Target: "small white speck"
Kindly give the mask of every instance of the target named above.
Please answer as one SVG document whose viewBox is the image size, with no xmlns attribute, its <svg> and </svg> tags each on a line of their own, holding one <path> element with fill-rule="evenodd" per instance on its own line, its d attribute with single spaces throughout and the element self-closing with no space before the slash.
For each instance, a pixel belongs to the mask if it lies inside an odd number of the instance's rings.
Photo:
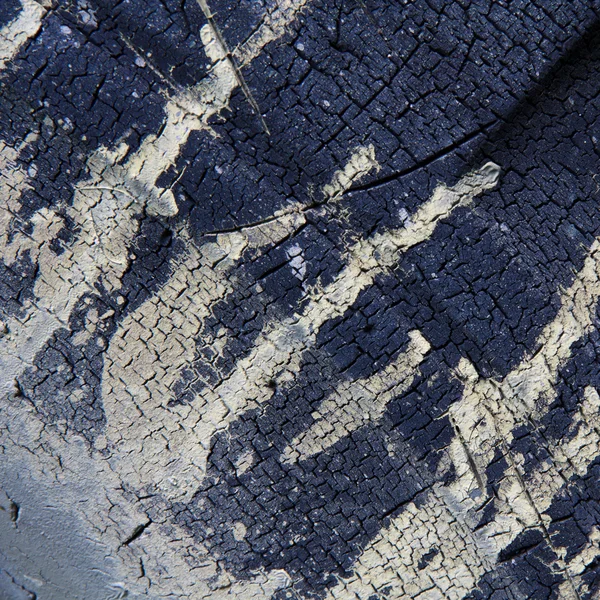
<svg viewBox="0 0 600 600">
<path fill-rule="evenodd" d="M 410 216 L 407 210 L 403 207 L 399 209 L 398 213 L 399 217 L 402 222 L 403 226 L 407 228 L 413 226 L 413 222 L 411 221 Z"/>
<path fill-rule="evenodd" d="M 287 256 L 290 261 L 290 266 L 296 278 L 297 278 L 301 281 L 303 281 L 306 274 L 306 265 L 303 254 L 302 248 L 298 245 L 294 245 L 289 248 L 286 252 Z"/>
<path fill-rule="evenodd" d="M 300 42 L 296 44 L 296 49 L 301 52 L 303 52 L 305 48 L 303 44 Z"/>
<path fill-rule="evenodd" d="M 235 540 L 240 541 L 244 539 L 246 535 L 247 531 L 247 530 L 245 526 L 242 522 L 238 522 L 236 523 L 235 523 L 232 529 L 233 529 L 233 536 Z"/>
<path fill-rule="evenodd" d="M 72 34 L 72 30 L 67 26 L 61 26 L 60 29 L 61 34 L 67 36 L 71 35 Z"/>
<path fill-rule="evenodd" d="M 135 60 L 135 63 L 137 66 L 142 68 L 146 66 L 146 62 L 142 57 L 138 56 Z"/>
</svg>

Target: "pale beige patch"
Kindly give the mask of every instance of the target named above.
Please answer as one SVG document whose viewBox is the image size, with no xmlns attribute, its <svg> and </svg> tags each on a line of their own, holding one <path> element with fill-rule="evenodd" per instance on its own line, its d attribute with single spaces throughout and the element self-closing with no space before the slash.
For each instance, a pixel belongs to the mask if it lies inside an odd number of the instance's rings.
<svg viewBox="0 0 600 600">
<path fill-rule="evenodd" d="M 7 244 L 8 236 L 11 230 L 11 226 L 17 213 L 21 207 L 19 200 L 22 191 L 28 187 L 27 181 L 28 177 L 24 169 L 17 164 L 18 151 L 12 147 L 7 145 L 4 141 L 0 141 L 0 247 L 4 248 Z"/>
<path fill-rule="evenodd" d="M 369 557 L 399 528 L 407 538 L 428 539 L 427 548 L 437 547 L 445 558 L 462 573 L 472 573 L 478 577 L 494 565 L 500 552 L 526 528 L 539 528 L 545 532 L 550 520 L 543 514 L 569 477 L 585 473 L 588 465 L 600 452 L 600 397 L 595 389 L 588 387 L 584 393 L 579 415 L 573 422 L 575 434 L 570 440 L 548 446 L 552 460 L 533 473 L 523 474 L 522 459 L 511 455 L 508 450 L 514 428 L 528 418 L 539 418 L 553 401 L 559 371 L 571 355 L 573 343 L 581 339 L 592 327 L 596 305 L 600 297 L 600 240 L 591 246 L 583 267 L 572 284 L 562 295 L 560 308 L 555 318 L 544 329 L 539 339 L 539 349 L 524 360 L 501 381 L 480 378 L 471 363 L 462 359 L 456 373 L 465 383 L 462 400 L 449 408 L 449 416 L 456 433 L 440 468 L 441 473 L 454 466 L 457 478 L 447 487 L 438 487 L 415 517 L 407 524 L 402 514 L 368 547 L 357 561 L 356 574 L 348 583 L 348 589 L 358 589 L 357 598 L 369 598 L 362 581 L 372 581 L 367 573 Z M 437 577 L 449 567 L 440 571 L 433 561 L 418 572 L 419 588 L 404 592 L 404 573 L 411 574 L 416 561 L 403 555 L 403 559 L 394 559 L 386 575 L 376 576 L 371 584 L 378 587 L 391 585 L 401 591 L 391 597 L 438 597 Z M 497 514 L 489 524 L 478 528 L 479 510 L 488 499 L 485 493 L 485 471 L 498 447 L 503 449 L 510 466 L 496 493 Z M 450 510 L 454 520 L 450 527 L 470 541 L 465 549 L 447 539 L 447 532 L 431 534 L 424 525 L 432 511 Z M 559 559 L 556 566 L 567 578 L 562 588 L 566 598 L 575 595 L 573 577 L 578 574 L 577 563 L 570 565 Z M 458 585 L 455 591 L 444 589 L 442 597 L 463 597 L 469 590 Z M 395 542 L 400 553 L 404 542 Z M 343 594 L 345 582 L 336 588 Z M 564 554 L 560 548 L 555 548 L 559 555 Z"/>
<path fill-rule="evenodd" d="M 245 375 L 235 374 L 225 379 L 217 391 L 206 391 L 202 400 L 189 405 L 167 406 L 173 395 L 173 386 L 179 380 L 182 370 L 193 362 L 203 323 L 215 302 L 234 291 L 235 277 L 230 271 L 245 250 L 274 245 L 287 237 L 305 223 L 303 205 L 296 203 L 275 214 L 274 218 L 260 225 L 244 228 L 236 232 L 218 235 L 215 242 L 207 243 L 198 250 L 190 242 L 188 255 L 159 292 L 125 319 L 113 337 L 105 358 L 102 382 L 102 393 L 107 422 L 107 438 L 114 447 L 114 465 L 135 488 L 154 483 L 171 498 L 189 497 L 197 487 L 204 470 L 206 452 L 221 419 L 233 419 L 233 414 L 225 416 L 228 410 L 219 398 L 236 394 L 239 385 L 249 386 Z M 263 348 L 259 355 L 245 362 L 258 361 L 251 368 L 255 370 L 270 360 L 271 350 Z M 214 354 L 223 345 L 225 337 L 221 331 L 217 339 L 206 339 L 200 344 L 211 348 Z M 364 164 L 365 149 L 359 148 L 350 157 L 349 164 Z M 366 175 L 363 168 L 354 168 L 354 179 L 343 179 L 345 186 Z M 212 414 L 204 408 L 205 404 L 221 407 Z M 260 378 L 259 388 L 264 387 L 266 380 Z M 297 370 L 300 364 L 287 367 Z M 337 172 L 333 181 L 340 180 Z"/>
<path fill-rule="evenodd" d="M 448 217 L 460 206 L 468 206 L 473 198 L 496 185 L 499 175 L 499 168 L 492 163 L 488 163 L 479 170 L 462 178 L 454 187 L 440 185 L 436 188 L 431 198 L 418 209 L 408 226 L 375 234 L 369 238 L 360 240 L 348 250 L 348 260 L 345 267 L 335 281 L 323 289 L 315 290 L 309 303 L 300 316 L 300 321 L 305 329 L 316 331 L 326 321 L 340 316 L 354 303 L 360 292 L 373 283 L 376 277 L 386 269 L 397 263 L 401 255 L 413 247 L 428 240 L 441 220 Z"/>
<path fill-rule="evenodd" d="M 228 106 L 231 95 L 240 83 L 235 67 L 219 40 L 217 33 L 209 23 L 200 30 L 206 56 L 213 62 L 212 70 L 198 85 L 187 89 L 173 96 L 168 102 L 165 110 L 167 117 L 166 124 L 160 136 L 149 136 L 134 157 L 129 161 L 128 168 L 131 178 L 141 182 L 145 188 L 152 191 L 152 201 L 148 205 L 151 213 L 169 216 L 177 213 L 177 205 L 171 191 L 155 188 L 158 176 L 174 164 L 183 146 L 193 131 L 203 129 L 212 131 L 208 125 L 208 119 Z M 284 34 L 299 12 L 306 5 L 307 0 L 297 1 L 287 1 L 277 5 L 253 35 L 236 50 L 243 55 L 242 67 L 258 56 L 264 47 Z M 201 2 L 204 11 L 211 12 L 205 2 Z"/>
<path fill-rule="evenodd" d="M 27 539 L 24 533 L 13 535 L 15 547 L 2 549 L 10 555 L 21 553 L 28 543 L 37 543 L 41 553 L 72 553 L 74 544 L 78 552 L 85 553 L 87 569 L 100 571 L 106 583 L 104 590 L 91 590 L 92 597 L 112 598 L 119 591 L 135 598 L 183 597 L 198 600 L 226 600 L 269 599 L 277 590 L 289 587 L 291 578 L 283 571 L 277 570 L 266 573 L 249 573 L 249 580 L 238 581 L 221 568 L 197 540 L 180 528 L 169 524 L 166 511 L 164 521 L 152 523 L 137 540 L 128 545 L 122 545 L 139 524 L 149 522 L 142 502 L 133 502 L 131 494 L 125 494 L 120 473 L 112 471 L 108 462 L 98 455 L 90 455 L 81 439 L 75 436 L 59 436 L 35 417 L 34 410 L 29 404 L 12 402 L 5 406 L 0 427 L 0 442 L 5 452 L 0 467 L 4 482 L 11 481 L 10 474 L 27 472 L 31 493 L 31 509 L 51 509 L 53 518 L 42 525 L 42 535 L 26 534 L 34 540 Z M 66 597 L 85 582 L 88 592 L 86 574 L 81 572 L 69 572 L 69 559 L 63 560 L 58 555 L 50 563 L 65 567 L 52 575 L 45 569 L 43 580 L 37 576 L 39 567 L 31 557 L 20 575 L 27 578 L 40 595 L 50 585 L 63 590 Z M 67 538 L 67 548 L 59 548 L 64 535 L 51 535 L 53 519 L 70 523 L 74 539 Z M 30 509 L 30 504 L 21 507 L 26 514 Z M 139 575 L 143 565 L 145 576 Z"/>
<path fill-rule="evenodd" d="M 470 454 L 480 473 L 489 465 L 501 439 L 510 444 L 514 428 L 528 418 L 537 418 L 543 414 L 555 396 L 555 385 L 561 368 L 570 357 L 572 345 L 589 331 L 593 323 L 595 306 L 600 298 L 600 241 L 594 241 L 583 266 L 572 285 L 562 295 L 560 308 L 556 316 L 543 330 L 538 341 L 538 349 L 532 356 L 525 359 L 501 381 L 490 379 L 480 379 L 472 366 L 464 359 L 459 366 L 459 372 L 465 380 L 465 388 L 461 401 L 451 406 L 450 415 L 453 423 L 461 435 L 457 435 L 452 444 L 456 453 L 460 453 L 461 437 L 465 438 Z M 456 466 L 459 472 L 469 469 L 464 463 Z"/>
<path fill-rule="evenodd" d="M 190 239 L 186 257 L 175 269 L 166 283 L 155 295 L 126 317 L 113 337 L 105 356 L 102 380 L 102 395 L 107 421 L 106 435 L 113 449 L 114 467 L 135 489 L 154 482 L 172 497 L 189 494 L 197 488 L 203 467 L 195 462 L 195 446 L 200 443 L 193 429 L 200 417 L 196 406 L 182 405 L 169 406 L 169 400 L 174 399 L 173 388 L 184 368 L 192 364 L 197 352 L 197 344 L 214 346 L 211 339 L 199 340 L 204 321 L 210 314 L 215 303 L 234 291 L 236 280 L 231 271 L 245 249 L 275 245 L 298 228 L 304 220 L 303 214 L 288 214 L 265 224 L 218 236 L 215 242 L 209 242 L 198 249 Z"/>
<path fill-rule="evenodd" d="M 324 288 L 315 290 L 307 302 L 305 308 L 290 318 L 267 326 L 248 355 L 238 362 L 233 372 L 216 387 L 197 396 L 194 404 L 202 418 L 193 426 L 197 441 L 197 464 L 204 465 L 212 437 L 218 431 L 226 428 L 232 420 L 245 411 L 262 404 L 273 396 L 273 382 L 280 386 L 294 380 L 303 360 L 303 352 L 314 345 L 316 334 L 323 323 L 343 314 L 354 302 L 362 290 L 372 283 L 377 275 L 396 262 L 403 253 L 411 247 L 428 239 L 441 219 L 450 215 L 455 208 L 469 204 L 474 196 L 494 187 L 498 181 L 499 167 L 489 162 L 479 170 L 462 178 L 454 187 L 438 186 L 430 200 L 418 210 L 409 228 L 380 233 L 356 243 L 348 252 L 349 258 L 347 265 L 333 282 Z"/>
<path fill-rule="evenodd" d="M 237 83 L 230 61 L 217 60 L 210 74 L 195 88 L 186 90 L 168 102 L 165 110 L 167 117 L 161 134 L 147 136 L 138 150 L 121 165 L 130 149 L 123 144 L 112 151 L 102 148 L 87 161 L 91 177 L 75 191 L 73 204 L 65 209 L 78 228 L 74 241 L 58 255 L 44 242 L 53 238 L 62 225 L 61 219 L 50 210 L 33 217 L 39 224 L 37 238 L 26 242 L 21 236 L 14 244 L 14 252 L 6 254 L 8 258 L 25 248 L 35 249 L 39 273 L 34 290 L 35 304 L 23 319 L 14 319 L 7 324 L 11 332 L 11 338 L 0 342 L 0 391 L 10 393 L 13 389 L 15 378 L 32 362 L 33 358 L 58 328 L 67 325 L 70 315 L 85 293 L 93 293 L 97 282 L 101 281 L 108 290 L 118 289 L 123 275 L 134 257 L 130 253 L 130 245 L 138 231 L 138 216 L 144 212 L 168 217 L 177 214 L 177 206 L 172 191 L 156 188 L 157 178 L 174 163 L 191 132 L 207 126 L 208 118 L 225 107 Z M 205 27 L 201 37 L 210 45 L 210 30 Z M 218 58 L 214 49 L 208 49 L 209 57 Z M 263 47 L 247 46 L 258 54 Z M 40 7 L 34 0 L 26 0 L 30 4 Z M 291 13 L 282 13 L 282 17 L 291 18 Z M 10 219 L 5 210 L 2 219 Z"/>
<path fill-rule="evenodd" d="M 246 526 L 241 522 L 238 522 L 233 525 L 232 531 L 233 529 L 233 535 L 235 540 L 239 541 L 243 540 L 246 536 L 247 530 Z"/>
<path fill-rule="evenodd" d="M 374 146 L 372 145 L 359 148 L 352 156 L 343 169 L 336 172 L 330 183 L 323 187 L 323 194 L 326 200 L 336 200 L 345 192 L 350 188 L 353 183 L 358 181 L 368 174 L 374 171 L 378 172 L 380 167 L 376 159 Z"/>
<path fill-rule="evenodd" d="M 327 595 L 327 600 L 345 600 L 349 598 L 357 600 L 366 600 L 386 589 L 385 597 L 391 600 L 417 598 L 425 600 L 458 600 L 472 590 L 480 576 L 494 565 L 486 559 L 486 553 L 479 553 L 482 542 L 481 537 L 473 534 L 469 526 L 456 516 L 451 506 L 434 490 L 425 504 L 419 507 L 413 503 L 409 504 L 398 517 L 394 518 L 389 526 L 377 535 L 358 558 L 352 576 L 339 582 Z M 422 560 L 436 546 L 440 551 L 424 566 L 418 567 Z M 455 557 L 468 556 L 472 561 L 456 561 Z"/>
<path fill-rule="evenodd" d="M 279 0 L 274 5 L 269 7 L 268 12 L 261 24 L 247 41 L 238 47 L 233 52 L 233 57 L 240 69 L 247 65 L 259 56 L 259 49 L 264 48 L 268 44 L 279 39 L 285 34 L 288 27 L 297 17 L 300 12 L 309 4 L 309 0 Z"/>
<path fill-rule="evenodd" d="M 599 432 L 600 422 L 600 398 L 595 388 L 588 386 L 585 390 L 579 412 L 573 421 L 572 428 L 577 431 L 574 437 L 555 446 L 552 450 L 552 459 L 555 468 L 559 470 L 565 478 L 575 475 L 584 476 L 587 470 L 587 466 L 600 454 L 600 436 Z M 539 485 L 534 477 L 531 487 L 535 490 Z"/>
<path fill-rule="evenodd" d="M 569 569 L 572 575 L 576 577 L 582 574 L 586 569 L 600 554 L 600 529 L 596 526 L 591 532 L 587 543 L 583 547 L 579 553 L 572 558 L 568 564 Z"/>
<path fill-rule="evenodd" d="M 46 12 L 41 3 L 34 0 L 21 0 L 21 10 L 17 17 L 0 29 L 0 71 L 7 67 L 27 41 L 37 34 L 41 27 L 42 20 Z"/>
<path fill-rule="evenodd" d="M 213 389 L 207 389 L 196 397 L 192 405 L 194 412 L 186 424 L 186 429 L 193 430 L 193 436 L 185 446 L 191 448 L 186 460 L 194 463 L 200 471 L 204 470 L 211 441 L 216 432 L 225 428 L 241 413 L 265 402 L 273 395 L 273 382 L 280 386 L 293 381 L 303 361 L 303 352 L 315 344 L 316 333 L 323 323 L 344 313 L 352 304 L 363 289 L 372 283 L 376 275 L 395 262 L 404 251 L 429 237 L 440 219 L 449 215 L 456 207 L 467 205 L 474 196 L 497 185 L 499 170 L 496 165 L 489 163 L 480 170 L 463 178 L 452 188 L 441 186 L 436 189 L 431 200 L 417 211 L 411 227 L 407 230 L 393 230 L 359 242 L 349 251 L 350 261 L 335 281 L 322 290 L 315 290 L 303 310 L 289 319 L 268 325 L 246 357 L 238 362 L 233 372 Z M 170 489 L 172 494 L 176 489 L 187 496 L 194 490 L 182 478 Z M 134 409 L 129 417 L 134 424 L 136 416 L 140 416 L 140 411 Z M 160 479 L 154 479 L 161 486 Z"/>
<path fill-rule="evenodd" d="M 63 225 L 62 219 L 51 209 L 43 208 L 33 215 L 27 225 L 33 230 L 28 234 L 23 232 L 24 225 L 17 216 L 21 206 L 20 198 L 23 192 L 30 188 L 29 175 L 17 162 L 19 152 L 33 140 L 36 136 L 28 136 L 17 149 L 10 147 L 4 142 L 0 140 L 0 259 L 6 266 L 11 266 L 22 256 L 29 252 L 29 259 L 34 263 L 38 261 L 42 247 L 54 238 Z M 34 166 L 30 165 L 30 171 L 34 172 Z"/>
<path fill-rule="evenodd" d="M 249 470 L 255 462 L 256 458 L 253 450 L 249 450 L 241 454 L 235 462 L 234 466 L 235 466 L 236 473 L 239 477 Z"/>
<path fill-rule="evenodd" d="M 110 289 L 117 289 L 132 257 L 129 248 L 137 230 L 136 216 L 145 212 L 169 217 L 178 211 L 171 190 L 156 189 L 155 183 L 160 174 L 173 165 L 190 132 L 204 127 L 209 117 L 226 105 L 235 86 L 228 65 L 222 61 L 214 66 L 210 77 L 195 89 L 185 91 L 166 107 L 167 120 L 162 136 L 148 136 L 137 152 L 129 157 L 122 166 L 117 163 L 126 158 L 130 150 L 123 145 L 114 151 L 101 150 L 89 159 L 91 178 L 75 191 L 73 205 L 66 210 L 76 223 L 75 239 L 59 257 L 45 249 L 37 257 L 40 274 L 35 289 L 36 303 L 22 319 L 11 323 L 11 333 L 2 340 L 0 369 L 2 392 L 11 392 L 14 378 L 32 363 L 37 353 L 56 330 L 66 325 L 74 307 L 99 280 Z M 124 590 L 159 597 L 174 595 L 193 598 L 269 598 L 276 590 L 289 586 L 289 577 L 282 571 L 260 574 L 248 581 L 237 582 L 222 571 L 220 578 L 223 587 L 217 589 L 206 582 L 219 573 L 218 567 L 196 542 L 181 532 L 166 532 L 163 526 L 151 526 L 130 548 L 120 544 L 140 522 L 139 507 L 123 496 L 124 472 L 110 472 L 110 461 L 93 458 L 70 438 L 65 440 L 48 430 L 26 409 L 6 431 L 8 438 L 2 445 L 39 482 L 58 483 L 64 503 L 57 501 L 57 512 L 75 504 L 90 526 L 90 539 L 99 533 L 122 578 L 112 582 L 106 592 L 107 597 Z M 277 242 L 277 234 L 271 238 L 258 228 L 240 234 L 241 241 L 226 235 L 218 237 L 213 257 L 228 254 L 231 260 L 240 255 L 246 245 Z M 16 187 L 26 185 L 20 170 L 4 171 L 0 183 L 8 204 L 3 212 L 2 233 L 11 228 L 12 216 L 18 209 Z M 284 216 L 265 230 L 275 232 L 304 220 L 300 214 Z M 43 212 L 35 217 L 51 239 L 59 223 Z M 15 45 L 23 36 L 5 35 L 12 43 L 8 59 L 16 53 Z M 98 440 L 98 448 L 107 449 L 110 445 L 106 438 Z M 39 5 L 29 0 L 25 4 L 36 11 Z M 12 406 L 16 411 L 25 408 L 17 402 Z M 256 56 L 261 48 L 248 46 Z M 141 558 L 146 576 L 140 577 Z M 84 334 L 77 342 L 84 343 L 89 337 Z M 38 30 L 25 27 L 30 36 Z M 5 423 L 11 422 L 11 417 L 5 413 Z M 288 23 L 294 18 L 287 12 Z"/>
<path fill-rule="evenodd" d="M 85 316 L 85 327 L 74 334 L 72 338 L 72 344 L 79 346 L 86 344 L 92 336 L 96 329 L 99 322 L 98 313 L 96 309 L 89 309 Z"/>
<path fill-rule="evenodd" d="M 309 429 L 301 433 L 287 446 L 282 455 L 282 461 L 291 463 L 308 458 L 329 448 L 344 437 L 370 421 L 376 421 L 383 416 L 388 402 L 408 389 L 418 372 L 417 368 L 421 363 L 430 349 L 430 345 L 419 331 L 410 331 L 408 347 L 403 351 L 384 369 L 367 378 L 355 381 L 345 381 L 333 391 L 312 416 L 314 422 Z"/>
</svg>

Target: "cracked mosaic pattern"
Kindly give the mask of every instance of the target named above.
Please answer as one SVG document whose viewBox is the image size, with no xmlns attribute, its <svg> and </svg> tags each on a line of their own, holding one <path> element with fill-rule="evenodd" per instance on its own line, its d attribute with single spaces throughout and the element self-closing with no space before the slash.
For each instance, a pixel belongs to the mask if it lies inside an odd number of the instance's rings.
<svg viewBox="0 0 600 600">
<path fill-rule="evenodd" d="M 0 598 L 9 600 L 182 599 L 297 600 L 592 599 L 600 598 L 600 148 L 600 4 L 587 0 L 238 0 L 2 0 L 0 9 Z"/>
</svg>

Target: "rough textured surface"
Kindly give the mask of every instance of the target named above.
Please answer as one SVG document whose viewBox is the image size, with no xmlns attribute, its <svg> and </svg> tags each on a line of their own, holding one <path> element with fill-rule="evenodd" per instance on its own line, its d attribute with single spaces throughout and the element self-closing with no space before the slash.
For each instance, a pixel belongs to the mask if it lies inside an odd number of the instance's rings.
<svg viewBox="0 0 600 600">
<path fill-rule="evenodd" d="M 600 3 L 586 0 L 54 0 L 1 0 L 0 16 L 0 598 L 48 600 L 128 598 L 382 600 L 397 599 L 591 599 L 600 597 L 600 179 Z"/>
</svg>

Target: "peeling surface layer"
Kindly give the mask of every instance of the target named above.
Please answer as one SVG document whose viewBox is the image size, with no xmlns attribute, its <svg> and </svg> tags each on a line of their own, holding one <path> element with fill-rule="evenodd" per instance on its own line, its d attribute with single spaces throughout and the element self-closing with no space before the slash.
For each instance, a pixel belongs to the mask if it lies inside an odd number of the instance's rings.
<svg viewBox="0 0 600 600">
<path fill-rule="evenodd" d="M 375 600 L 594 599 L 600 596 L 600 4 L 586 0 L 456 1 L 312 0 L 0 0 L 0 599 Z"/>
</svg>

